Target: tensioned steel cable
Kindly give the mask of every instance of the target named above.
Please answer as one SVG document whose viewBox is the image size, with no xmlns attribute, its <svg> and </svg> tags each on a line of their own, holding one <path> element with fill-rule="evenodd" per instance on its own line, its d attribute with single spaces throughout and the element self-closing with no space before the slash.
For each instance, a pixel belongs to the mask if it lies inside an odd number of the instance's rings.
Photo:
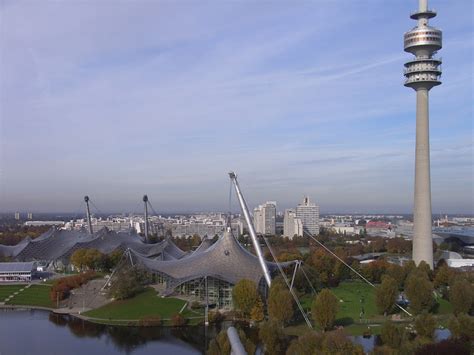
<svg viewBox="0 0 474 355">
<path fill-rule="evenodd" d="M 109 279 L 107 279 L 103 286 L 100 288 L 86 304 L 88 306 L 95 300 L 99 292 L 100 293 L 110 282 L 111 284 L 112 279 L 115 275 L 115 274 L 118 269 L 120 265 L 121 267 L 123 260 L 124 262 L 124 257 L 128 252 L 128 248 L 127 250 L 123 252 L 119 261 L 115 267 L 112 271 L 111 275 L 110 275 Z"/>
<path fill-rule="evenodd" d="M 358 276 L 368 284 L 374 288 L 376 288 L 376 287 L 373 283 L 368 280 L 356 270 L 348 264 L 341 258 L 338 256 L 328 248 L 322 243 L 315 238 L 312 234 L 304 230 L 303 229 L 303 233 L 304 233 L 312 239 L 322 247 L 329 253 L 337 259 L 346 266 Z M 396 303 L 394 304 L 401 310 L 410 316 L 412 316 L 413 315 Z"/>
<path fill-rule="evenodd" d="M 300 268 L 302 270 L 303 274 L 308 282 L 308 283 L 310 286 L 314 294 L 316 294 L 317 293 L 311 282 L 309 278 L 304 270 L 304 268 L 302 264 Z"/>
<path fill-rule="evenodd" d="M 295 301 L 309 328 L 313 329 L 313 327 L 304 310 L 299 300 L 294 291 L 291 287 L 287 277 L 284 272 L 273 251 L 265 236 L 262 235 L 263 238 L 280 272 L 289 290 Z"/>
<path fill-rule="evenodd" d="M 151 203 L 149 199 L 148 201 L 147 201 L 151 209 L 154 214 L 154 215 L 158 216 L 159 214 L 156 212 Z"/>
<path fill-rule="evenodd" d="M 90 198 L 89 202 L 96 210 L 100 215 L 104 215 L 94 203 Z"/>
</svg>

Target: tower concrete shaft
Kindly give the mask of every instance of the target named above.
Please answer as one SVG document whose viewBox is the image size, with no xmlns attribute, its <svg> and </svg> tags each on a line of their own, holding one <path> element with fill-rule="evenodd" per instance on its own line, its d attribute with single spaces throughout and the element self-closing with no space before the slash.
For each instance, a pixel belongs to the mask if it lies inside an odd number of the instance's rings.
<svg viewBox="0 0 474 355">
<path fill-rule="evenodd" d="M 419 7 L 417 12 L 413 13 L 410 17 L 417 21 L 417 26 L 404 34 L 404 50 L 413 54 L 415 58 L 405 63 L 405 86 L 413 88 L 416 92 L 416 143 L 415 166 L 414 215 L 413 259 L 417 265 L 423 260 L 433 269 L 432 224 L 431 197 L 430 166 L 429 128 L 429 90 L 433 87 L 441 84 L 440 80 L 441 72 L 441 60 L 432 57 L 442 46 L 442 31 L 428 25 L 429 19 L 436 16 L 436 12 L 428 10 L 428 0 L 419 0 Z"/>
<path fill-rule="evenodd" d="M 413 259 L 417 265 L 424 260 L 432 269 L 433 265 L 432 225 L 430 169 L 429 123 L 429 114 L 428 110 L 429 100 L 429 90 L 420 88 L 416 92 L 416 145 L 415 168 L 414 212 Z"/>
</svg>

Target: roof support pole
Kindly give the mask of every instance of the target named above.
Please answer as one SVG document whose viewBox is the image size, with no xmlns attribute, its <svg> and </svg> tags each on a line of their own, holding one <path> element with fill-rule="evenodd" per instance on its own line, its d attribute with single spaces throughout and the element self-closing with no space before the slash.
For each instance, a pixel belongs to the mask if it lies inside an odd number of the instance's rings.
<svg viewBox="0 0 474 355">
<path fill-rule="evenodd" d="M 148 243 L 148 235 L 149 231 L 148 218 L 148 197 L 149 196 L 145 195 L 143 197 L 144 206 L 145 218 L 145 242 Z"/>
<path fill-rule="evenodd" d="M 290 291 L 293 287 L 296 274 L 297 271 L 300 265 L 299 261 L 298 260 L 295 264 L 294 272 L 293 273 L 291 282 L 290 287 Z"/>
<path fill-rule="evenodd" d="M 89 231 L 90 234 L 93 234 L 93 230 L 91 220 L 90 210 L 89 203 L 89 197 L 86 195 L 84 198 L 84 200 L 86 204 L 86 215 L 88 223 Z"/>
<path fill-rule="evenodd" d="M 205 314 L 205 326 L 208 326 L 209 324 L 209 308 L 208 291 L 208 279 L 206 275 L 205 278 L 205 297 L 206 301 Z"/>
<path fill-rule="evenodd" d="M 247 353 L 241 341 L 237 331 L 235 327 L 232 326 L 227 329 L 227 333 L 230 345 L 231 345 L 231 354 L 234 355 L 247 355 Z"/>
<path fill-rule="evenodd" d="M 236 174 L 233 172 L 229 172 L 229 176 L 234 185 L 235 189 L 241 209 L 247 223 L 252 242 L 258 258 L 261 268 L 262 268 L 267 285 L 269 288 L 271 285 L 271 277 L 262 253 L 253 224 L 252 220 L 251 220 L 248 208 L 244 198 L 242 194 L 238 183 Z"/>
</svg>

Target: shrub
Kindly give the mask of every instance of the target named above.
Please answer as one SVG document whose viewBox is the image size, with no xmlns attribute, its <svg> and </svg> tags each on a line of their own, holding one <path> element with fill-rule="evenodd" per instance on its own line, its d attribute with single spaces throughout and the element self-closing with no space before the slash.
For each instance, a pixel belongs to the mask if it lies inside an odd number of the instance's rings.
<svg viewBox="0 0 474 355">
<path fill-rule="evenodd" d="M 95 272 L 89 271 L 84 273 L 70 276 L 61 278 L 55 280 L 51 288 L 50 293 L 50 297 L 51 301 L 55 302 L 63 300 L 69 296 L 71 290 L 80 287 L 84 284 L 93 279 L 97 276 Z"/>
<path fill-rule="evenodd" d="M 186 319 L 180 314 L 174 314 L 171 319 L 171 325 L 174 327 L 180 327 L 185 325 L 186 323 Z"/>
<path fill-rule="evenodd" d="M 138 323 L 139 326 L 148 327 L 156 326 L 160 326 L 161 324 L 161 319 L 159 315 L 155 315 L 153 316 L 145 316 L 140 319 Z"/>
</svg>

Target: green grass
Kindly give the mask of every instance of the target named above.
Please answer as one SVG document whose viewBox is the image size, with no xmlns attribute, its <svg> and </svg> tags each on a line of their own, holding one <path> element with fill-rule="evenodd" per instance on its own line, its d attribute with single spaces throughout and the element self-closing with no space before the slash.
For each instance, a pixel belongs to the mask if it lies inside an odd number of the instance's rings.
<svg viewBox="0 0 474 355">
<path fill-rule="evenodd" d="M 449 315 L 453 314 L 453 308 L 450 302 L 444 299 L 440 298 L 437 299 L 438 305 L 436 310 L 436 314 L 441 315 Z"/>
<path fill-rule="evenodd" d="M 0 302 L 3 302 L 5 298 L 6 298 L 12 294 L 25 286 L 26 285 L 0 285 Z"/>
<path fill-rule="evenodd" d="M 348 333 L 354 335 L 361 335 L 368 330 L 368 325 L 383 322 L 383 316 L 378 315 L 375 303 L 375 289 L 366 283 L 359 281 L 345 281 L 340 283 L 338 287 L 330 288 L 339 300 L 339 309 L 336 318 L 336 325 L 344 326 Z M 306 324 L 298 323 L 298 324 L 285 328 L 286 335 L 301 335 L 308 329 Z M 311 310 L 311 305 L 314 299 L 314 295 L 305 295 L 300 298 L 301 304 L 305 310 Z M 380 327 L 371 326 L 372 334 L 378 334 Z M 365 312 L 362 319 L 363 323 L 359 323 L 361 308 L 363 307 Z M 313 322 L 314 329 L 319 330 L 318 325 Z"/>
<path fill-rule="evenodd" d="M 359 315 L 363 306 L 365 313 L 362 319 L 370 319 L 377 315 L 377 311 L 375 303 L 375 289 L 366 283 L 357 281 L 346 281 L 340 283 L 338 287 L 332 288 L 330 289 L 336 296 L 340 300 L 339 305 L 339 309 L 336 320 L 336 323 L 340 325 L 348 325 L 359 321 Z M 314 296 L 310 295 L 304 295 L 300 300 L 304 309 L 309 310 L 314 299 Z M 362 298 L 364 302 L 360 302 Z"/>
<path fill-rule="evenodd" d="M 159 316 L 163 319 L 169 319 L 175 314 L 179 312 L 186 302 L 182 300 L 174 298 L 163 298 L 157 295 L 157 293 L 152 289 L 150 288 L 132 298 L 125 300 L 115 301 L 97 309 L 84 313 L 85 316 L 110 320 L 137 320 L 147 316 Z M 183 316 L 188 317 L 198 316 L 197 315 L 187 310 L 183 312 Z"/>
<path fill-rule="evenodd" d="M 36 306 L 43 307 L 54 308 L 55 305 L 51 301 L 49 297 L 50 287 L 46 285 L 32 285 L 31 287 L 26 289 L 20 293 L 10 300 L 7 304 L 14 305 Z"/>
<path fill-rule="evenodd" d="M 338 287 L 330 289 L 342 302 L 339 302 L 339 309 L 336 320 L 336 323 L 340 325 L 348 325 L 359 321 L 361 309 L 363 308 L 365 312 L 363 319 L 370 319 L 377 315 L 377 311 L 375 301 L 375 289 L 369 285 L 365 283 L 357 281 L 351 282 L 346 281 L 341 283 Z"/>
</svg>

